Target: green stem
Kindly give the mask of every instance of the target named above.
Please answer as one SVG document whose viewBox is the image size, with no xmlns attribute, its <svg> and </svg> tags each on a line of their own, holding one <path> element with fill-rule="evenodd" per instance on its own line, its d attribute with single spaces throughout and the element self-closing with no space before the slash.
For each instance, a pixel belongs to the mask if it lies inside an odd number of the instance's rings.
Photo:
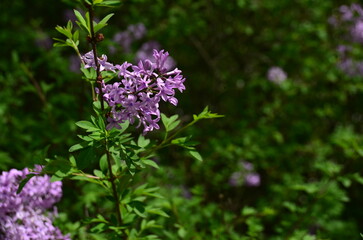
<svg viewBox="0 0 363 240">
<path fill-rule="evenodd" d="M 105 109 L 104 105 L 102 87 L 102 76 L 100 70 L 100 65 L 98 61 L 97 55 L 96 40 L 93 23 L 94 15 L 93 7 L 90 5 L 88 5 L 89 12 L 90 16 L 90 30 L 91 34 L 90 38 L 90 42 L 92 46 L 92 50 L 94 55 L 94 59 L 96 66 L 96 77 L 97 75 L 96 83 L 98 84 L 99 92 L 99 100 L 101 103 L 101 109 L 103 113 Z M 120 227 L 122 224 L 122 218 L 120 208 L 120 202 L 116 186 L 115 179 L 116 179 L 112 171 L 112 157 L 110 152 L 109 152 L 107 140 L 106 140 L 104 144 L 105 144 L 105 150 L 107 158 L 108 165 L 108 169 L 110 177 L 109 181 L 111 184 L 113 197 L 115 201 L 115 207 L 118 224 Z M 126 239 L 126 237 L 123 238 Z"/>
<path fill-rule="evenodd" d="M 112 158 L 111 154 L 107 148 L 106 151 L 108 165 L 108 168 L 110 176 L 110 180 L 112 187 L 113 198 L 115 199 L 115 207 L 118 223 L 119 226 L 123 225 L 122 224 L 122 220 L 120 208 L 119 199 L 115 182 L 115 178 L 112 171 Z"/>
<path fill-rule="evenodd" d="M 93 9 L 91 5 L 88 5 L 89 12 L 90 18 L 90 30 L 91 34 L 90 38 L 90 42 L 92 46 L 93 56 L 94 54 L 94 59 L 96 66 L 96 81 L 98 84 L 100 100 L 101 104 L 101 109 L 103 113 L 104 110 L 104 105 L 102 87 L 102 76 L 100 72 L 100 65 L 98 61 L 97 55 L 96 40 L 94 29 L 93 21 L 94 17 L 94 13 Z"/>
<path fill-rule="evenodd" d="M 163 141 L 158 145 L 152 148 L 144 154 L 142 155 L 147 156 L 151 153 L 160 149 L 168 146 L 171 145 L 169 142 L 180 133 L 200 120 L 198 119 L 196 120 L 194 120 L 181 128 L 173 134 L 171 136 L 167 137 L 167 133 L 165 136 Z"/>
</svg>

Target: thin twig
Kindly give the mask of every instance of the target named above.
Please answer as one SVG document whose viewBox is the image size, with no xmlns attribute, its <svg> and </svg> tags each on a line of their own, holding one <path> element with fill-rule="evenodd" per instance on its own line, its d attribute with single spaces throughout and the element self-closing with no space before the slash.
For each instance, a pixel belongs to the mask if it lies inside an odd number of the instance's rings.
<svg viewBox="0 0 363 240">
<path fill-rule="evenodd" d="M 91 43 L 94 56 L 94 60 L 96 65 L 96 73 L 97 77 L 96 81 L 99 86 L 99 100 L 101 103 L 101 109 L 103 113 L 104 111 L 103 93 L 102 90 L 102 76 L 100 72 L 100 65 L 97 58 L 96 37 L 94 31 L 93 18 L 94 20 L 94 13 L 93 9 L 91 5 L 88 5 L 89 12 L 90 16 L 90 32 L 91 30 L 90 43 Z M 115 182 L 115 178 L 112 171 L 112 157 L 110 153 L 107 144 L 108 146 L 107 139 L 105 142 L 105 149 L 107 157 L 108 167 L 110 177 L 109 181 L 111 181 L 113 198 L 115 199 L 115 208 L 119 227 L 120 226 L 122 225 L 122 220 L 120 208 L 119 199 Z"/>
</svg>

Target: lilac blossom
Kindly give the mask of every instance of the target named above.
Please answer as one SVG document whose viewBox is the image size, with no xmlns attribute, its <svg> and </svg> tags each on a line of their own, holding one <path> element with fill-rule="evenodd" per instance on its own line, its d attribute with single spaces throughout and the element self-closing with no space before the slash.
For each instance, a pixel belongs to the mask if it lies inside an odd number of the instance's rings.
<svg viewBox="0 0 363 240">
<path fill-rule="evenodd" d="M 143 134 L 160 128 L 158 124 L 160 118 L 159 101 L 169 102 L 175 106 L 179 103 L 175 95 L 175 90 L 182 92 L 185 88 L 184 84 L 185 79 L 182 74 L 181 70 L 176 68 L 170 71 L 167 67 L 166 64 L 169 57 L 169 53 L 162 50 L 158 51 L 154 49 L 152 59 L 148 59 L 140 60 L 137 65 L 133 65 L 125 61 L 122 65 L 114 65 L 107 62 L 107 57 L 103 55 L 103 62 L 99 62 L 103 66 L 100 71 L 116 71 L 120 80 L 111 84 L 102 83 L 102 88 L 103 98 L 111 108 L 110 114 L 107 120 L 108 122 L 107 129 L 120 128 L 121 123 L 128 121 L 133 125 L 137 119 L 138 121 L 137 127 L 143 126 Z M 93 54 L 88 53 L 83 58 L 86 63 L 85 68 L 91 67 L 95 68 L 95 63 L 92 59 Z"/>
<path fill-rule="evenodd" d="M 152 59 L 154 49 L 159 50 L 161 49 L 161 45 L 158 42 L 154 41 L 149 41 L 145 43 L 144 43 L 136 53 L 136 55 L 135 60 L 138 61 L 148 59 Z M 165 64 L 165 68 L 168 70 L 175 68 L 176 64 L 174 59 L 172 57 L 168 57 L 166 60 Z"/>
<path fill-rule="evenodd" d="M 135 40 L 138 40 L 145 36 L 146 32 L 146 28 L 144 24 L 142 23 L 136 23 L 138 24 L 129 25 L 127 29 L 128 33 L 129 31 L 130 33 Z"/>
<path fill-rule="evenodd" d="M 61 182 L 59 181 L 51 183 L 49 176 L 36 176 L 30 179 L 19 194 L 16 193 L 20 182 L 24 177 L 31 172 L 27 169 L 21 171 L 13 169 L 8 172 L 3 172 L 0 176 L 0 239 L 11 240 L 51 239 L 68 240 L 70 236 L 63 236 L 58 228 L 52 226 L 52 221 L 56 214 L 50 213 L 46 210 L 52 208 L 55 203 L 59 201 L 62 195 Z M 42 169 L 38 165 L 35 171 L 38 172 Z"/>
<path fill-rule="evenodd" d="M 131 35 L 128 31 L 124 31 L 126 32 L 122 32 L 116 33 L 114 37 L 113 36 L 113 41 L 121 45 L 123 51 L 127 53 L 131 52 L 131 45 L 133 41 L 133 39 Z"/>
<path fill-rule="evenodd" d="M 99 72 L 100 71 L 115 71 L 115 66 L 107 61 L 107 56 L 103 54 L 102 56 L 97 58 L 98 62 L 98 63 L 100 66 Z M 94 59 L 94 55 L 93 51 L 89 51 L 89 52 L 85 54 L 82 58 L 85 64 L 84 68 L 93 68 L 97 71 L 97 67 Z"/>
<path fill-rule="evenodd" d="M 355 44 L 363 44 L 363 8 L 358 4 L 353 4 L 349 5 L 341 5 L 336 15 L 330 17 L 329 21 L 333 26 L 339 30 L 344 33 L 341 38 L 345 45 L 339 45 L 337 49 L 339 59 L 337 63 L 337 67 L 346 74 L 351 77 L 359 76 L 363 76 L 363 61 L 351 57 L 351 52 L 353 52 Z"/>
<path fill-rule="evenodd" d="M 256 173 L 248 173 L 247 175 L 246 173 L 245 180 L 245 185 L 247 186 L 256 187 L 254 186 L 259 186 L 260 184 L 260 175 Z"/>
<path fill-rule="evenodd" d="M 267 75 L 268 80 L 276 84 L 280 84 L 286 80 L 287 78 L 287 74 L 279 67 L 274 66 L 269 69 Z"/>
<path fill-rule="evenodd" d="M 230 177 L 229 180 L 229 185 L 236 187 L 244 185 L 250 187 L 255 187 L 259 186 L 261 181 L 260 176 L 257 172 L 254 171 L 254 167 L 252 163 L 245 161 L 241 161 L 238 165 L 238 171 L 233 172 Z"/>
<path fill-rule="evenodd" d="M 357 21 L 354 25 L 351 30 L 352 40 L 355 42 L 363 43 L 363 22 L 362 20 L 358 20 L 360 21 Z"/>
<path fill-rule="evenodd" d="M 59 229 L 52 224 L 53 217 L 44 215 L 43 211 L 39 209 L 34 209 L 27 207 L 22 207 L 15 212 L 11 215 L 0 216 L 0 239 L 9 240 L 31 240 L 35 239 L 48 240 L 70 240 L 69 235 L 64 236 Z M 3 231 L 3 237 L 1 234 Z"/>
<path fill-rule="evenodd" d="M 138 40 L 145 36 L 146 32 L 146 28 L 143 23 L 139 23 L 137 24 L 129 25 L 125 31 L 116 33 L 113 38 L 113 41 L 121 45 L 123 51 L 127 53 L 131 52 L 131 47 L 132 43 L 136 40 Z"/>
</svg>

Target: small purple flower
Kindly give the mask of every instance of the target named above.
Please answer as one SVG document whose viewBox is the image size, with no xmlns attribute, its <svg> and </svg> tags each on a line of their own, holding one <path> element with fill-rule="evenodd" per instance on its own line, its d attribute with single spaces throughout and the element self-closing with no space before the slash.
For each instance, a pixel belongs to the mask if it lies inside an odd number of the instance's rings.
<svg viewBox="0 0 363 240">
<path fill-rule="evenodd" d="M 161 45 L 158 42 L 154 41 L 149 41 L 145 43 L 144 43 L 141 47 L 136 53 L 136 55 L 135 60 L 138 61 L 148 59 L 152 59 L 154 49 L 159 50 L 161 49 Z M 176 64 L 174 59 L 169 56 L 169 57 L 166 58 L 165 61 L 164 65 L 165 69 L 170 70 L 174 68 L 175 68 Z"/>
<path fill-rule="evenodd" d="M 251 162 L 243 161 L 242 160 L 241 164 L 244 169 L 248 171 L 252 171 L 254 168 L 253 164 Z"/>
<path fill-rule="evenodd" d="M 248 186 L 252 187 L 256 187 L 260 185 L 260 175 L 257 173 L 250 173 L 246 174 L 244 181 L 245 179 L 245 185 Z"/>
<path fill-rule="evenodd" d="M 146 35 L 146 28 L 144 24 L 143 23 L 139 23 L 137 24 L 129 25 L 127 29 L 127 31 L 131 33 L 131 34 L 135 40 L 139 40 L 140 39 Z"/>
<path fill-rule="evenodd" d="M 113 36 L 113 41 L 121 45 L 123 51 L 127 53 L 131 52 L 131 45 L 133 41 L 133 39 L 131 33 L 127 31 L 123 32 L 116 33 L 114 37 Z"/>
<path fill-rule="evenodd" d="M 354 25 L 351 30 L 352 38 L 353 41 L 363 43 L 363 21 L 361 20 L 359 21 L 357 21 Z"/>
<path fill-rule="evenodd" d="M 342 40 L 344 40 L 346 44 L 338 46 L 337 50 L 340 58 L 338 61 L 337 65 L 339 69 L 350 77 L 361 76 L 363 75 L 363 64 L 361 60 L 357 60 L 348 55 L 354 50 L 354 43 L 363 43 L 363 8 L 358 4 L 352 4 L 350 5 L 344 5 L 340 7 L 338 13 L 330 18 L 330 21 L 333 26 L 343 32 Z"/>
<path fill-rule="evenodd" d="M 238 165 L 239 170 L 232 173 L 229 179 L 229 185 L 233 186 L 234 187 L 238 187 L 243 185 L 251 187 L 256 187 L 260 185 L 260 176 L 258 173 L 254 172 L 254 167 L 252 163 L 250 162 L 244 161 L 240 161 Z"/>
<path fill-rule="evenodd" d="M 143 23 L 137 23 L 139 24 L 129 25 L 126 31 L 116 33 L 113 38 L 113 41 L 121 45 L 123 51 L 127 53 L 131 52 L 131 46 L 134 41 L 140 39 L 146 35 L 146 28 Z"/>
<path fill-rule="evenodd" d="M 267 75 L 268 80 L 276 84 L 280 84 L 286 80 L 287 78 L 287 74 L 279 67 L 274 66 L 269 69 Z"/>
<path fill-rule="evenodd" d="M 102 55 L 102 56 L 97 58 L 98 62 L 98 63 L 100 66 L 100 71 L 115 71 L 115 66 L 107 61 L 107 57 L 106 55 Z M 89 51 L 91 52 L 86 53 L 82 58 L 85 64 L 84 68 L 93 68 L 96 70 L 97 68 L 94 57 L 94 55 L 93 51 Z"/>
</svg>

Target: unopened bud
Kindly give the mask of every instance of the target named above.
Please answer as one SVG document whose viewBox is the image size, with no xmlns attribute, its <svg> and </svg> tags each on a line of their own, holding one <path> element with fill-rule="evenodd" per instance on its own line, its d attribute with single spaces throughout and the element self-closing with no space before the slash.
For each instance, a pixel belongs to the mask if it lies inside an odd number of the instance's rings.
<svg viewBox="0 0 363 240">
<path fill-rule="evenodd" d="M 97 33 L 96 38 L 95 37 L 96 42 L 100 42 L 104 40 L 104 35 L 101 33 Z"/>
<path fill-rule="evenodd" d="M 92 38 L 88 35 L 87 38 L 87 40 L 90 44 L 92 42 Z"/>
</svg>

